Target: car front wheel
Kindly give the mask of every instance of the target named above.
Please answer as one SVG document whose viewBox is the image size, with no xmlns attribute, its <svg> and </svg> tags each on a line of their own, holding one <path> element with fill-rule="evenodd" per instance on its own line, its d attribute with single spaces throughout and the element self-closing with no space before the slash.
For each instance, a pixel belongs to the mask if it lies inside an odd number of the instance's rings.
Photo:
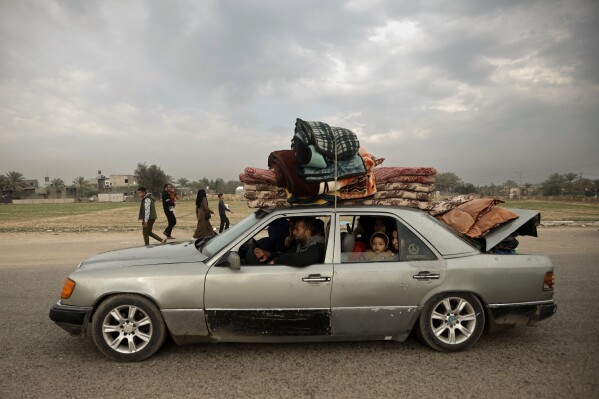
<svg viewBox="0 0 599 399">
<path fill-rule="evenodd" d="M 433 349 L 443 352 L 453 352 L 462 350 L 474 344 L 482 334 L 485 322 L 484 309 L 476 296 L 466 293 L 454 293 L 452 294 L 443 294 L 432 299 L 425 305 L 419 320 L 418 330 L 420 338 Z"/>
<path fill-rule="evenodd" d="M 92 333 L 94 342 L 101 352 L 108 357 L 117 361 L 141 361 L 153 355 L 164 343 L 166 336 L 166 327 L 159 310 L 150 300 L 136 295 L 124 294 L 111 297 L 100 305 L 95 313 L 92 324 Z"/>
</svg>

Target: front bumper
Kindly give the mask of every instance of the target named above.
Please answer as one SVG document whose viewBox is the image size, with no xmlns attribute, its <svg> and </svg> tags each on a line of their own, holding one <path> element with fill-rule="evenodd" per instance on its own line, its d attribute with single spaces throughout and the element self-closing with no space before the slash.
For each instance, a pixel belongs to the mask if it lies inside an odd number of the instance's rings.
<svg viewBox="0 0 599 399">
<path fill-rule="evenodd" d="M 493 322 L 497 324 L 520 325 L 527 325 L 541 321 L 553 316 L 557 309 L 557 304 L 553 303 L 545 303 L 541 304 L 521 304 L 499 305 L 489 307 L 489 313 Z"/>
<path fill-rule="evenodd" d="M 64 305 L 60 301 L 52 306 L 49 313 L 49 318 L 59 326 L 71 334 L 76 335 L 80 335 L 85 332 L 89 318 L 89 315 L 92 309 L 91 307 L 83 307 Z"/>
</svg>

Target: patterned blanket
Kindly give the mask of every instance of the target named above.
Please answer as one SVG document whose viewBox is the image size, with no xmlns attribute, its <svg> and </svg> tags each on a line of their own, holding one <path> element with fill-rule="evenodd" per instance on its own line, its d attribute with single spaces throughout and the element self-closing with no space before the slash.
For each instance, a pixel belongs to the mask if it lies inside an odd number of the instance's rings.
<svg viewBox="0 0 599 399">
<path fill-rule="evenodd" d="M 385 183 L 389 182 L 389 179 L 401 176 L 433 176 L 437 174 L 437 170 L 433 167 L 381 167 L 383 166 L 375 168 L 375 174 L 376 178 L 379 183 Z"/>
<path fill-rule="evenodd" d="M 251 167 L 246 167 L 243 174 L 239 176 L 241 182 L 247 183 L 255 183 L 276 184 L 276 177 L 274 171 L 270 170 L 263 169 Z"/>
<path fill-rule="evenodd" d="M 309 145 L 314 145 L 318 152 L 323 155 L 327 162 L 334 162 L 335 158 L 335 149 L 337 154 L 337 160 L 349 159 L 357 154 L 360 146 L 359 141 L 355 133 L 348 129 L 330 126 L 324 122 L 314 121 L 305 121 L 298 118 L 296 121 L 294 138 L 292 139 L 294 149 L 298 155 L 300 164 L 304 165 L 308 163 L 310 159 Z"/>
<path fill-rule="evenodd" d="M 421 192 L 429 193 L 435 190 L 435 184 L 415 183 L 401 183 L 396 183 L 377 184 L 377 191 L 384 191 L 403 190 Z"/>
<path fill-rule="evenodd" d="M 373 199 L 398 198 L 409 199 L 413 199 L 421 201 L 425 201 L 430 202 L 432 199 L 432 194 L 423 192 L 419 192 L 403 190 L 392 190 L 390 191 L 377 191 L 374 195 Z"/>
</svg>

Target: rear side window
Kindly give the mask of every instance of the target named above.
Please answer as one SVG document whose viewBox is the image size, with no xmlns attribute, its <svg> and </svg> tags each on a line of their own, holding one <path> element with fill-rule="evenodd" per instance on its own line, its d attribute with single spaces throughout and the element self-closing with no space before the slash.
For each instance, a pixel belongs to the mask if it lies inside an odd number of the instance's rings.
<svg viewBox="0 0 599 399">
<path fill-rule="evenodd" d="M 340 220 L 342 233 L 340 238 L 341 248 L 341 263 L 365 262 L 406 261 L 437 260 L 436 256 L 424 242 L 398 219 L 385 215 L 343 215 Z"/>
<path fill-rule="evenodd" d="M 398 251 L 400 261 L 413 261 L 432 260 L 436 260 L 437 258 L 427 245 L 411 231 L 400 222 L 398 222 L 397 236 L 397 244 L 394 244 Z M 394 243 L 396 239 L 394 238 Z"/>
</svg>

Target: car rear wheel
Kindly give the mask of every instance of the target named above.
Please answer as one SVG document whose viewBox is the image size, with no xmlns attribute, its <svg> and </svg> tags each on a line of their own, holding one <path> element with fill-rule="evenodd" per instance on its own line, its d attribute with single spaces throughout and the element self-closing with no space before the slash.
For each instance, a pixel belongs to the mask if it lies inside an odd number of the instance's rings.
<svg viewBox="0 0 599 399">
<path fill-rule="evenodd" d="M 474 344 L 482 334 L 485 322 L 484 309 L 476 296 L 466 293 L 454 293 L 452 294 L 443 294 L 432 299 L 426 304 L 419 319 L 419 337 L 428 345 L 435 350 L 443 352 L 453 352 L 462 350 Z"/>
<path fill-rule="evenodd" d="M 159 310 L 150 300 L 140 296 L 128 294 L 112 296 L 102 303 L 95 313 L 92 324 L 92 333 L 94 342 L 101 352 L 108 357 L 117 361 L 141 361 L 153 355 L 164 343 L 166 336 L 166 327 Z"/>
</svg>

